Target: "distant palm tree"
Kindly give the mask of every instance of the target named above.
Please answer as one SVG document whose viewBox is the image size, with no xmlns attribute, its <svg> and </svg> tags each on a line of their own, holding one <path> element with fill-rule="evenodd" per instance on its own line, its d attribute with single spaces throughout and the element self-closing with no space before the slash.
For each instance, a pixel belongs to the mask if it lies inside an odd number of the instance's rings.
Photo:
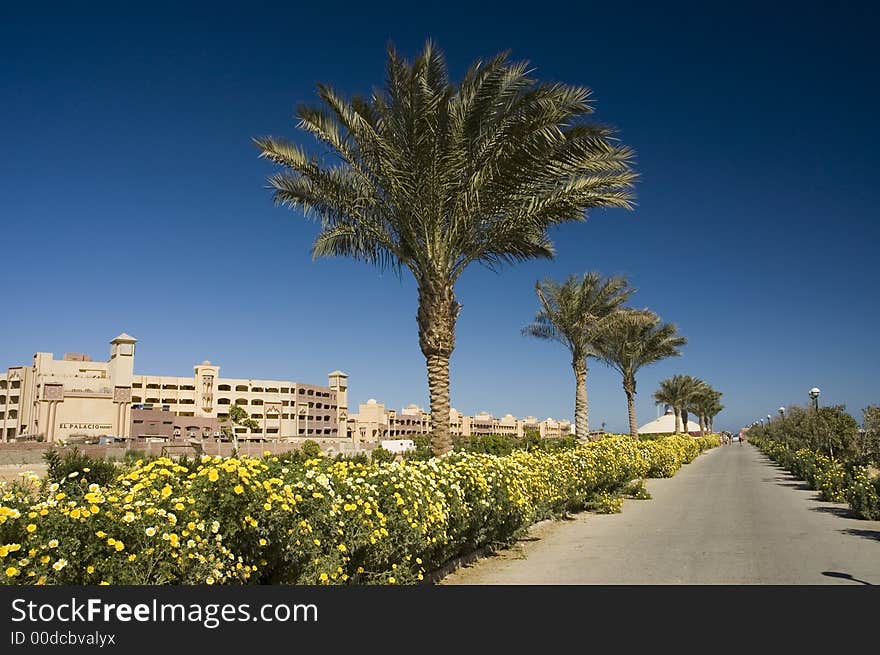
<svg viewBox="0 0 880 655">
<path fill-rule="evenodd" d="M 524 335 L 557 341 L 567 347 L 571 355 L 571 362 L 576 384 L 575 403 L 575 432 L 578 439 L 585 440 L 589 437 L 587 378 L 587 357 L 597 357 L 593 344 L 598 333 L 610 317 L 636 291 L 629 287 L 627 280 L 621 277 L 603 278 L 598 272 L 589 272 L 582 276 L 572 275 L 563 284 L 550 279 L 536 283 L 535 289 L 540 304 L 540 308 L 533 322 L 521 330 Z"/>
<path fill-rule="evenodd" d="M 686 338 L 677 334 L 676 325 L 669 323 L 661 323 L 661 318 L 649 310 L 620 310 L 613 321 L 605 327 L 596 343 L 597 352 L 602 360 L 622 374 L 623 387 L 627 400 L 630 434 L 633 439 L 638 439 L 638 430 L 634 400 L 636 392 L 636 375 L 640 368 L 666 358 L 681 355 L 679 349 L 687 343 Z"/>
<path fill-rule="evenodd" d="M 458 86 L 450 83 L 444 58 L 430 41 L 412 64 L 389 47 L 385 88 L 348 101 L 324 84 L 317 88 L 324 107 L 299 107 L 298 126 L 310 133 L 337 158 L 331 163 L 285 140 L 270 137 L 254 139 L 262 156 L 287 169 L 268 178 L 277 203 L 304 210 L 320 220 L 321 229 L 311 249 L 314 256 L 346 256 L 398 271 L 408 268 L 417 282 L 419 345 L 426 360 L 430 398 L 433 452 L 439 455 L 451 449 L 450 428 L 449 361 L 455 345 L 455 326 L 461 307 L 454 292 L 456 280 L 475 261 L 490 267 L 555 254 L 546 230 L 560 223 L 584 220 L 588 207 L 629 207 L 635 175 L 631 167 L 632 151 L 614 140 L 612 129 L 582 122 L 593 110 L 589 89 L 535 81 L 526 62 L 510 62 L 506 53 L 472 65 Z"/>
<path fill-rule="evenodd" d="M 680 420 L 681 413 L 680 409 L 685 401 L 685 394 L 686 388 L 684 375 L 675 375 L 670 378 L 661 381 L 658 388 L 653 397 L 655 401 L 669 406 L 673 409 L 674 417 L 674 432 L 679 434 L 681 425 Z"/>
<path fill-rule="evenodd" d="M 690 401 L 689 406 L 699 418 L 700 430 L 702 435 L 706 431 L 711 429 L 711 420 L 724 408 L 720 403 L 720 399 L 723 394 L 717 391 L 705 383 L 705 387 L 694 394 Z"/>
<path fill-rule="evenodd" d="M 680 412 L 682 419 L 683 431 L 689 435 L 688 422 L 689 411 L 693 411 L 696 415 L 698 412 L 695 406 L 695 401 L 702 395 L 707 394 L 711 391 L 711 387 L 704 381 L 689 375 L 684 375 L 682 382 L 683 387 L 681 399 Z"/>
</svg>

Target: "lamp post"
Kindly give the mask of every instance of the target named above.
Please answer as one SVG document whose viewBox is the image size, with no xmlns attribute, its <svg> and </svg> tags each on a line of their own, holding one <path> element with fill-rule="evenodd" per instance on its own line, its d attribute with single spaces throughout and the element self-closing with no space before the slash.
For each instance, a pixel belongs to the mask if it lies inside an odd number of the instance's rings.
<svg viewBox="0 0 880 655">
<path fill-rule="evenodd" d="M 819 388 L 815 387 L 809 390 L 809 395 L 813 402 L 813 406 L 814 410 L 818 412 L 818 399 L 821 392 Z"/>
<path fill-rule="evenodd" d="M 771 422 L 771 415 L 769 414 L 768 413 L 767 418 L 768 428 Z"/>
<path fill-rule="evenodd" d="M 784 421 L 785 415 L 785 408 L 783 407 L 779 407 L 778 410 L 782 420 Z"/>
</svg>

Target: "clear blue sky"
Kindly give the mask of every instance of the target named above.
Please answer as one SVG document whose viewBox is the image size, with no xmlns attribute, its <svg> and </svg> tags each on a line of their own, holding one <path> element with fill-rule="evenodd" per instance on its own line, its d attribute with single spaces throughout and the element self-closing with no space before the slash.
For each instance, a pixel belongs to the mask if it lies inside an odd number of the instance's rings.
<svg viewBox="0 0 880 655">
<path fill-rule="evenodd" d="M 619 127 L 621 139 L 638 152 L 638 210 L 596 211 L 588 221 L 554 230 L 558 258 L 509 267 L 498 274 L 477 267 L 468 271 L 457 288 L 463 306 L 452 367 L 452 405 L 465 412 L 571 417 L 574 384 L 564 349 L 519 335 L 536 310 L 534 280 L 590 270 L 627 275 L 639 290 L 634 301 L 677 323 L 690 342 L 683 357 L 642 370 L 637 401 L 640 423 L 657 416 L 651 397 L 659 379 L 680 372 L 701 376 L 725 393 L 717 427 L 735 429 L 786 404 L 806 402 L 809 387 L 822 387 L 822 402 L 844 403 L 859 419 L 861 407 L 880 401 L 878 221 L 877 14 L 868 3 L 822 8 L 809 3 L 712 6 L 614 2 L 532 5 L 521 11 L 509 3 L 313 4 L 189 4 L 7 3 L 0 11 L 0 208 L 5 299 L 0 330 L 0 367 L 28 363 L 34 351 L 83 351 L 104 359 L 110 338 L 124 330 L 139 338 L 137 373 L 184 375 L 205 358 L 221 365 L 221 374 L 325 383 L 327 372 L 340 367 L 351 375 L 350 405 L 375 397 L 394 407 L 427 403 L 425 368 L 417 343 L 414 284 L 347 259 L 312 261 L 308 250 L 317 227 L 289 210 L 274 207 L 264 179 L 274 168 L 258 158 L 250 137 L 269 134 L 302 139 L 291 118 L 296 103 L 314 100 L 314 83 L 327 81 L 345 93 L 364 92 L 382 82 L 386 41 L 413 56 L 428 36 L 438 40 L 457 79 L 473 59 L 508 49 L 533 63 L 539 77 L 593 88 L 600 119 Z M 626 429 L 625 399 L 616 374 L 594 362 L 589 379 L 591 425 Z"/>
</svg>

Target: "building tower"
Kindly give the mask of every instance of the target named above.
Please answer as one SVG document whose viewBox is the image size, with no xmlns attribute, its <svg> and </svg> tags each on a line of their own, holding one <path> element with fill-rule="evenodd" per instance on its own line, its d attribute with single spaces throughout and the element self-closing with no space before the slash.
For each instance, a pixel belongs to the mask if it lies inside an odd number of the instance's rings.
<svg viewBox="0 0 880 655">
<path fill-rule="evenodd" d="M 113 389 L 113 400 L 115 407 L 113 429 L 115 436 L 130 437 L 131 415 L 131 391 L 133 376 L 135 345 L 138 340 L 124 332 L 111 341 L 110 359 L 107 370 Z"/>
<path fill-rule="evenodd" d="M 337 435 L 341 438 L 345 438 L 347 433 L 348 406 L 347 399 L 348 375 L 338 369 L 328 375 L 328 385 L 332 391 L 336 391 L 337 411 Z"/>
</svg>

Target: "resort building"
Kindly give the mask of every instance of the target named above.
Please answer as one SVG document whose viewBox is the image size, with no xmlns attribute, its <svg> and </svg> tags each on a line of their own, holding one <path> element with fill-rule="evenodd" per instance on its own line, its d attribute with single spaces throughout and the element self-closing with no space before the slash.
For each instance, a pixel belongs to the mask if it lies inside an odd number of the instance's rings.
<svg viewBox="0 0 880 655">
<path fill-rule="evenodd" d="M 411 438 L 416 435 L 430 433 L 431 418 L 429 413 L 415 405 L 410 405 L 399 412 L 387 409 L 383 403 L 371 399 L 358 407 L 358 412 L 350 414 L 348 418 L 347 432 L 350 437 L 364 443 L 375 442 L 387 439 Z M 452 407 L 450 413 L 450 428 L 453 437 L 465 437 L 487 435 L 503 435 L 521 438 L 530 430 L 534 430 L 543 438 L 556 438 L 572 434 L 573 426 L 569 421 L 549 418 L 541 421 L 532 416 L 521 420 L 510 414 L 498 419 L 485 411 L 472 416 L 465 416 Z"/>
<path fill-rule="evenodd" d="M 188 436 L 219 436 L 220 425 L 228 421 L 230 406 L 239 405 L 258 426 L 254 429 L 238 426 L 234 428 L 239 439 L 265 441 L 347 438 L 338 426 L 347 424 L 347 398 L 348 376 L 339 370 L 329 373 L 327 386 L 288 381 L 220 377 L 220 367 L 207 361 L 195 366 L 193 375 L 185 377 L 134 374 L 135 338 L 125 333 L 110 341 L 110 361 L 92 361 L 89 355 L 67 353 L 59 361 L 51 353 L 39 352 L 34 355 L 32 365 L 12 367 L 0 375 L 0 439 L 7 441 L 30 437 L 50 442 L 75 438 L 168 436 L 184 438 Z"/>
</svg>

